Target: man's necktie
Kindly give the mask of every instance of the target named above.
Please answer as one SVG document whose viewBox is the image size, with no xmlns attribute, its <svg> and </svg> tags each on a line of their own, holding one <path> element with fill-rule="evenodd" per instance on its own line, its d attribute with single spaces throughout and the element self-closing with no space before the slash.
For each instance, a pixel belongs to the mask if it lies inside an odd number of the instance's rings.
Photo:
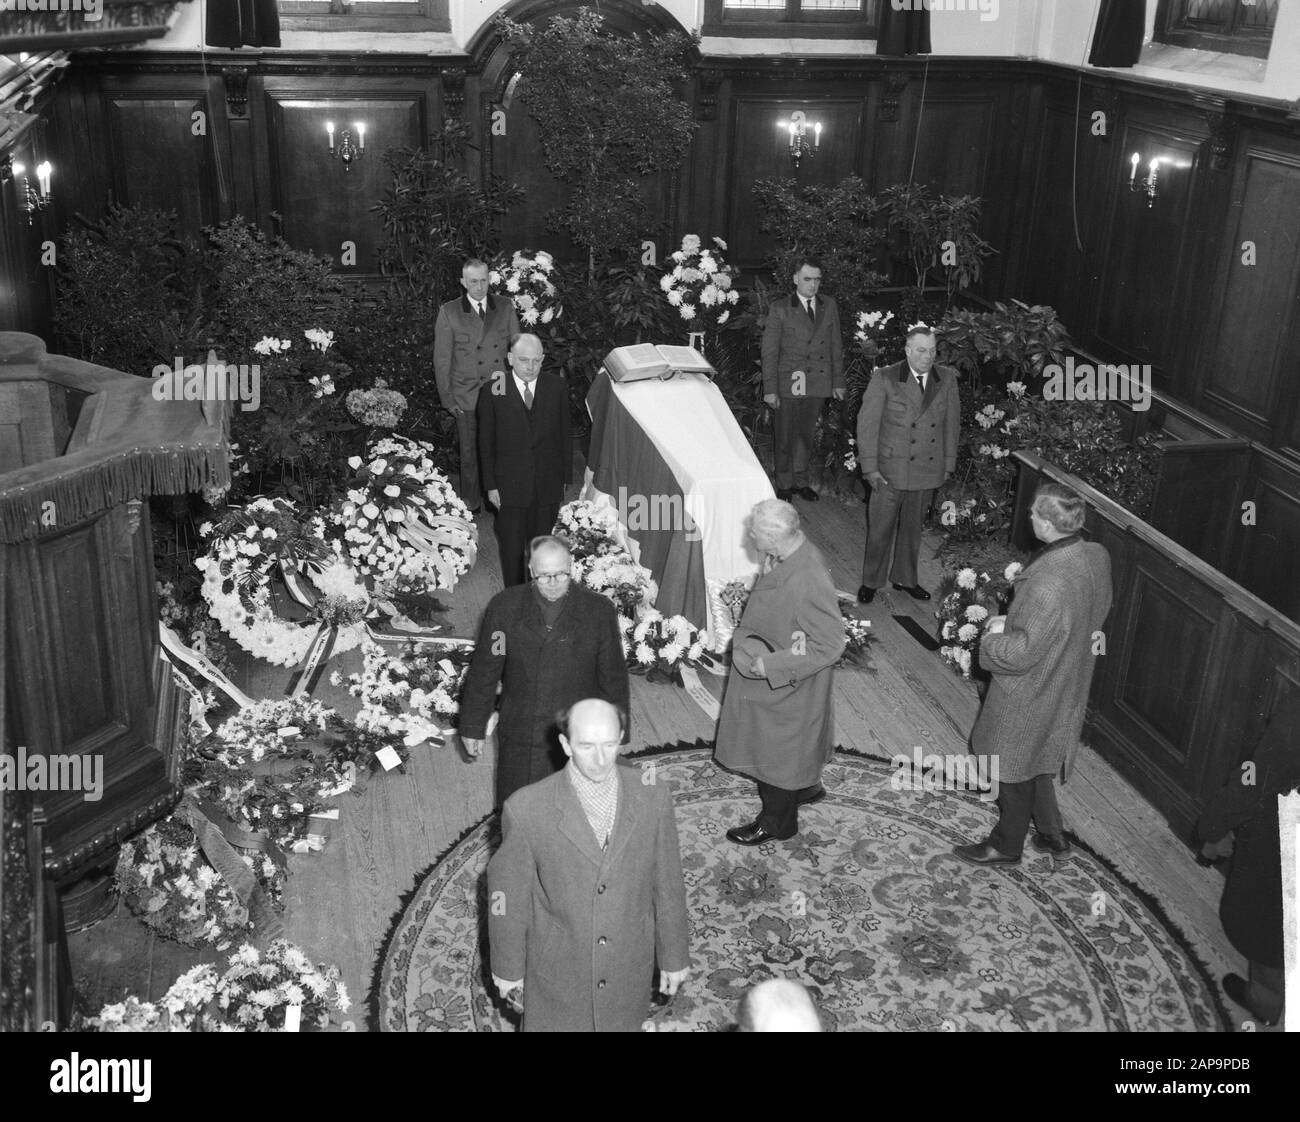
<svg viewBox="0 0 1300 1122">
<path fill-rule="evenodd" d="M 805 303 L 805 307 L 808 314 L 809 318 L 815 322 L 816 317 L 814 301 L 808 299 Z"/>
<path fill-rule="evenodd" d="M 531 411 L 533 404 L 533 393 L 531 385 L 527 385 L 524 389 L 523 396 L 523 401 L 527 410 Z"/>
<path fill-rule="evenodd" d="M 480 319 L 485 319 L 485 305 L 480 302 L 475 302 L 476 313 Z"/>
<path fill-rule="evenodd" d="M 917 382 L 923 394 L 926 386 L 925 378 L 923 375 L 917 374 L 916 377 Z"/>
</svg>

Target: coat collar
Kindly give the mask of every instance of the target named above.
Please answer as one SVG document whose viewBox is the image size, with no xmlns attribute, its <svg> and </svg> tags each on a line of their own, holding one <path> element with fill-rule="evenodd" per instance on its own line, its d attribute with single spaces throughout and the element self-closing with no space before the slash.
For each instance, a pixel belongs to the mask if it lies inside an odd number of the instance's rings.
<svg viewBox="0 0 1300 1122">
<path fill-rule="evenodd" d="M 554 803 L 559 829 L 588 859 L 598 866 L 618 860 L 625 848 L 639 818 L 634 799 L 635 789 L 639 779 L 636 769 L 616 763 L 616 771 L 620 784 L 618 805 L 609 846 L 604 850 L 599 844 L 569 776 L 562 770 L 556 777 Z"/>
<path fill-rule="evenodd" d="M 820 326 L 825 317 L 826 297 L 819 294 L 815 298 L 815 320 L 810 324 L 813 328 Z M 792 311 L 804 320 L 808 321 L 807 313 L 800 296 L 795 292 L 790 295 L 790 304 Z"/>
</svg>

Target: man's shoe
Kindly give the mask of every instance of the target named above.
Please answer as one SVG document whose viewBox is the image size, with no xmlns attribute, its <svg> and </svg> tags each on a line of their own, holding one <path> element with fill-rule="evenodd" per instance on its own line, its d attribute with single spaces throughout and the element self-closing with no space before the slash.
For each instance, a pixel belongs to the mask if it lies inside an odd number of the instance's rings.
<svg viewBox="0 0 1300 1122">
<path fill-rule="evenodd" d="M 727 838 L 737 844 L 744 846 L 758 846 L 765 842 L 786 839 L 779 839 L 772 835 L 756 821 L 746 825 L 728 830 L 726 834 Z"/>
<path fill-rule="evenodd" d="M 861 585 L 857 592 L 857 601 L 864 604 L 872 602 L 877 590 L 869 587 L 865 585 Z"/>
<path fill-rule="evenodd" d="M 803 486 L 797 490 L 797 494 L 806 501 L 811 502 L 819 501 L 819 494 L 808 486 Z"/>
<path fill-rule="evenodd" d="M 1051 853 L 1054 857 L 1063 858 L 1072 851 L 1072 845 L 1063 837 L 1053 838 L 1041 833 L 1036 833 L 1031 842 L 1032 847 L 1037 851 Z"/>
<path fill-rule="evenodd" d="M 790 488 L 776 488 L 776 498 L 782 501 L 790 501 L 794 494 L 794 490 Z"/>
<path fill-rule="evenodd" d="M 1267 1027 L 1276 1026 L 1277 1018 L 1270 1019 L 1257 1012 L 1248 1000 L 1249 984 L 1247 980 L 1236 974 L 1230 973 L 1224 976 L 1222 983 L 1223 990 L 1232 1001 L 1248 1011 L 1253 1018 Z"/>
<path fill-rule="evenodd" d="M 955 846 L 952 852 L 959 858 L 968 863 L 981 866 L 996 865 L 1018 865 L 1022 862 L 1019 856 L 1010 856 L 1003 854 L 987 842 Z"/>
<path fill-rule="evenodd" d="M 923 601 L 927 601 L 931 599 L 931 594 L 920 585 L 910 586 L 904 586 L 893 582 L 893 587 L 898 590 L 906 592 L 915 599 Z"/>
<path fill-rule="evenodd" d="M 816 792 L 808 796 L 802 797 L 798 800 L 798 806 L 809 805 L 817 803 L 825 799 L 827 793 L 824 788 L 819 788 Z"/>
</svg>

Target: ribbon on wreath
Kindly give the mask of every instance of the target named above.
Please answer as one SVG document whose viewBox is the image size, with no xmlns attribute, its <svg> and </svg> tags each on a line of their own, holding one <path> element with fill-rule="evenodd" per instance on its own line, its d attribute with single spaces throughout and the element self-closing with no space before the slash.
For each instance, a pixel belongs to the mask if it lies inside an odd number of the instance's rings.
<svg viewBox="0 0 1300 1122">
<path fill-rule="evenodd" d="M 243 710 L 253 704 L 252 699 L 237 687 L 203 655 L 189 648 L 171 628 L 160 621 L 159 626 L 160 639 L 165 655 L 172 664 L 180 663 L 192 669 L 225 693 Z"/>
<path fill-rule="evenodd" d="M 317 686 L 338 638 L 339 630 L 338 625 L 321 623 L 302 661 L 294 673 L 285 689 L 286 695 L 293 698 L 312 694 Z"/>
</svg>

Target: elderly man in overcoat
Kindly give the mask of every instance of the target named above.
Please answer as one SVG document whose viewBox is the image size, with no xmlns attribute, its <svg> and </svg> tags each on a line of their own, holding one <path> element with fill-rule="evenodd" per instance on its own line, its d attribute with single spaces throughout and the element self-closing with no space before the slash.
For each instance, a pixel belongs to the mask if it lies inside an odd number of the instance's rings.
<svg viewBox="0 0 1300 1122">
<path fill-rule="evenodd" d="M 555 713 L 581 699 L 593 697 L 612 702 L 627 719 L 629 696 L 628 676 L 616 610 L 609 599 L 571 582 L 571 557 L 566 542 L 546 535 L 531 542 L 530 558 L 531 582 L 505 589 L 488 602 L 461 695 L 459 732 L 467 754 L 476 758 L 481 752 L 500 683 L 502 687 L 499 718 L 496 801 L 499 806 L 518 788 L 549 776 L 565 762 L 556 736 Z"/>
<path fill-rule="evenodd" d="M 656 959 L 660 970 L 660 989 L 671 997 L 689 974 L 689 923 L 671 791 L 664 782 L 650 782 L 638 768 L 617 764 L 622 727 L 620 714 L 607 702 L 588 698 L 562 717 L 561 743 L 570 761 L 563 772 L 517 791 L 504 805 L 501 845 L 488 866 L 490 965 L 499 993 L 522 1011 L 524 1031 L 637 1031 L 644 1025 L 650 1006 Z"/>
<path fill-rule="evenodd" d="M 919 600 L 930 600 L 930 593 L 919 584 L 918 565 L 924 518 L 935 491 L 955 469 L 960 428 L 960 403 L 956 369 L 935 364 L 936 340 L 931 328 L 919 323 L 908 330 L 904 361 L 875 370 L 865 390 L 857 422 L 858 459 L 862 473 L 872 488 L 867 513 L 867 535 L 858 601 L 869 603 L 888 578 L 899 589 Z"/>
<path fill-rule="evenodd" d="M 775 499 L 757 503 L 750 514 L 749 535 L 765 561 L 733 637 L 732 664 L 720 713 L 715 754 L 718 764 L 756 779 L 762 808 L 754 822 L 728 831 L 728 839 L 749 847 L 792 837 L 798 832 L 798 807 L 822 798 L 821 772 L 834 750 L 832 686 L 834 669 L 845 648 L 843 621 L 835 588 L 823 556 L 800 530 L 799 515 L 791 504 Z"/>
<path fill-rule="evenodd" d="M 1079 743 L 1098 650 L 1096 640 L 1112 603 L 1111 563 L 1105 547 L 1081 538 L 1086 507 L 1081 497 L 1065 486 L 1049 482 L 1040 484 L 1031 506 L 1032 531 L 1046 545 L 1021 574 L 1008 615 L 990 618 L 979 643 L 980 664 L 992 672 L 992 681 L 972 734 L 974 753 L 997 759 L 999 821 L 984 842 L 954 847 L 957 856 L 974 865 L 1019 864 L 1031 816 L 1038 830 L 1034 848 L 1063 857 L 1069 852 L 1054 788 L 1054 777 Z"/>
</svg>

